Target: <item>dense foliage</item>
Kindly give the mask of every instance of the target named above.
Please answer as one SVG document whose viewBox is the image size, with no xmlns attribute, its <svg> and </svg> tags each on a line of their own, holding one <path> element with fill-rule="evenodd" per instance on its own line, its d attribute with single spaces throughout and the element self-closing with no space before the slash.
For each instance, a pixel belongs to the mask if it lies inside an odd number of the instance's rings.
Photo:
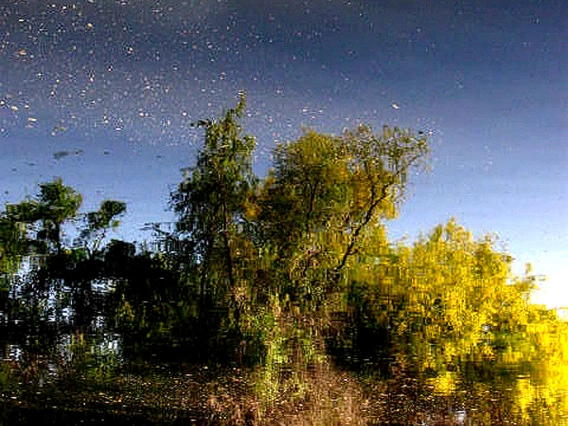
<svg viewBox="0 0 568 426">
<path fill-rule="evenodd" d="M 244 98 L 218 119 L 198 122 L 204 130 L 204 144 L 196 160 L 171 195 L 171 207 L 178 217 L 174 231 L 166 232 L 155 226 L 158 251 L 108 238 L 107 232 L 116 226 L 127 205 L 106 199 L 95 212 L 79 213 L 83 197 L 59 180 L 40 185 L 38 196 L 8 206 L 0 215 L 0 306 L 5 343 L 17 341 L 26 354 L 39 355 L 38 341 L 50 341 L 66 366 L 81 359 L 72 352 L 94 336 L 88 361 L 95 379 L 100 380 L 121 362 L 161 359 L 248 367 L 255 376 L 255 393 L 266 409 L 284 393 L 298 402 L 309 396 L 308 376 L 330 367 L 357 372 L 373 382 L 402 374 L 420 378 L 438 394 L 449 395 L 472 386 L 490 391 L 498 380 L 510 386 L 519 418 L 532 419 L 534 404 L 546 404 L 552 414 L 566 412 L 568 399 L 555 396 L 568 381 L 567 327 L 553 312 L 530 303 L 529 296 L 535 285 L 529 270 L 523 278 L 511 273 L 512 256 L 498 250 L 491 235 L 476 239 L 453 219 L 408 245 L 388 241 L 385 224 L 396 216 L 413 172 L 427 168 L 428 142 L 423 134 L 386 126 L 377 133 L 365 125 L 336 136 L 307 130 L 297 140 L 276 145 L 272 169 L 264 180 L 254 175 L 251 164 L 256 141 L 240 127 L 245 104 Z M 526 379 L 537 368 L 541 382 Z M 0 375 L 0 388 L 8 383 Z"/>
</svg>

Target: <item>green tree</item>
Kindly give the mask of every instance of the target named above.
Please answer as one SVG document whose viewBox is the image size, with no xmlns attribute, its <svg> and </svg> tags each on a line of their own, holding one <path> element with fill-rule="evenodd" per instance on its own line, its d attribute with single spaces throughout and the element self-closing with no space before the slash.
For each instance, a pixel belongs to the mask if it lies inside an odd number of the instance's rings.
<svg viewBox="0 0 568 426">
<path fill-rule="evenodd" d="M 44 319 L 56 312 L 62 313 L 64 307 L 72 306 L 74 315 L 79 322 L 90 321 L 90 314 L 96 310 L 92 287 L 93 280 L 103 278 L 102 252 L 99 247 L 106 234 L 106 230 L 118 225 L 117 217 L 125 212 L 125 204 L 117 201 L 105 200 L 98 211 L 83 215 L 78 212 L 82 202 L 82 196 L 71 187 L 63 185 L 62 178 L 49 182 L 40 184 L 38 194 L 19 203 L 8 205 L 0 217 L 0 261 L 3 268 L 5 287 L 14 289 L 12 305 Z M 26 274 L 24 280 L 15 280 L 14 275 L 19 270 L 24 259 L 28 260 Z M 75 241 L 71 241 L 71 236 L 77 236 Z M 81 222 L 85 222 L 81 230 Z"/>
<path fill-rule="evenodd" d="M 115 229 L 119 226 L 120 222 L 117 218 L 126 212 L 126 204 L 123 202 L 112 200 L 104 200 L 101 205 L 98 211 L 90 212 L 85 215 L 86 227 L 80 232 L 80 239 L 83 243 L 88 245 L 88 241 L 92 241 L 92 245 L 89 249 L 90 252 L 97 252 L 109 229 Z"/>
<path fill-rule="evenodd" d="M 4 211 L 0 216 L 0 288 L 5 288 L 8 282 L 8 278 L 18 270 L 22 258 L 28 251 L 28 245 L 25 226 L 13 220 Z"/>
<path fill-rule="evenodd" d="M 239 121 L 244 112 L 246 98 L 242 94 L 236 107 L 227 111 L 219 120 L 197 122 L 205 131 L 204 146 L 198 155 L 196 163 L 173 193 L 171 199 L 171 206 L 178 217 L 176 232 L 178 259 L 188 278 L 188 300 L 198 294 L 198 310 L 199 321 L 203 326 L 207 316 L 211 316 L 220 309 L 227 309 L 228 320 L 238 331 L 241 313 L 244 308 L 246 254 L 250 252 L 250 245 L 247 236 L 251 226 L 245 215 L 247 204 L 256 183 L 252 170 L 252 153 L 255 146 L 255 140 L 244 133 Z M 197 282 L 198 290 L 193 287 Z"/>
<path fill-rule="evenodd" d="M 269 279 L 270 298 L 264 331 L 266 337 L 267 355 L 260 381 L 263 394 L 272 395 L 279 389 L 298 389 L 297 398 L 309 391 L 302 380 L 309 365 L 324 369 L 327 354 L 354 340 L 348 336 L 350 309 L 347 290 L 352 275 L 359 270 L 360 254 L 367 241 L 380 239 L 378 231 L 383 221 L 396 216 L 397 208 L 404 198 L 408 177 L 413 168 L 420 168 L 426 165 L 428 146 L 426 138 L 406 130 L 386 127 L 376 135 L 369 126 L 361 126 L 337 137 L 308 130 L 296 141 L 278 145 L 274 152 L 274 168 L 255 194 L 253 209 Z M 282 379 L 282 370 L 287 370 L 289 379 Z"/>
<path fill-rule="evenodd" d="M 279 145 L 275 151 L 275 168 L 265 182 L 259 200 L 260 209 L 259 220 L 266 234 L 265 242 L 276 249 L 279 263 L 287 272 L 292 291 L 307 281 L 311 291 L 315 291 L 323 298 L 327 292 L 337 291 L 341 276 L 360 247 L 364 234 L 384 220 L 396 216 L 397 208 L 405 194 L 408 175 L 413 168 L 424 166 L 428 151 L 427 139 L 422 135 L 416 135 L 410 131 L 385 126 L 380 134 L 375 134 L 370 127 L 361 126 L 354 131 L 349 131 L 338 137 L 309 131 L 296 141 Z"/>
<path fill-rule="evenodd" d="M 36 223 L 40 225 L 36 238 L 40 241 L 44 241 L 48 252 L 53 252 L 60 253 L 62 249 L 62 227 L 65 222 L 75 218 L 82 203 L 82 196 L 76 192 L 73 188 L 63 185 L 62 179 L 60 177 L 52 182 L 40 184 L 40 192 L 35 205 L 35 211 L 32 217 Z"/>
</svg>

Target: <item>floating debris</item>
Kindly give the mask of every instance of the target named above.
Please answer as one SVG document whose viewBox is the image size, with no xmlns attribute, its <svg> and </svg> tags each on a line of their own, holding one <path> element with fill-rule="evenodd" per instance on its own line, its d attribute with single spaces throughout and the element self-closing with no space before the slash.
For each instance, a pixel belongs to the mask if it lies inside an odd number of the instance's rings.
<svg viewBox="0 0 568 426">
<path fill-rule="evenodd" d="M 55 160 L 59 160 L 63 158 L 67 157 L 71 155 L 79 156 L 84 154 L 84 150 L 80 149 L 79 149 L 72 152 L 70 151 L 59 151 L 54 153 L 53 156 Z"/>
<path fill-rule="evenodd" d="M 71 154 L 67 151 L 58 151 L 53 154 L 53 156 L 55 160 L 59 160 L 62 158 L 69 156 Z"/>
</svg>

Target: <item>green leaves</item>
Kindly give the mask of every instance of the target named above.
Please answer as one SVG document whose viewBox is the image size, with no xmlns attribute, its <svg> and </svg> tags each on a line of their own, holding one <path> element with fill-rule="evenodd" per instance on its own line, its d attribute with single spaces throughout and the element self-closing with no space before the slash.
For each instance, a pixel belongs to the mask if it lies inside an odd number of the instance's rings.
<svg viewBox="0 0 568 426">
<path fill-rule="evenodd" d="M 268 244 L 278 247 L 280 259 L 288 259 L 290 269 L 299 263 L 317 265 L 322 275 L 332 289 L 360 245 L 360 240 L 367 231 L 381 220 L 395 217 L 398 205 L 404 198 L 408 175 L 413 168 L 423 168 L 427 165 L 428 144 L 424 137 L 415 135 L 410 131 L 385 126 L 380 134 L 375 134 L 369 126 L 361 126 L 340 136 L 320 134 L 313 131 L 307 131 L 296 141 L 277 146 L 274 153 L 274 170 L 264 183 L 259 197 L 260 211 L 259 220 Z M 302 276 L 306 276 L 311 266 L 304 266 Z"/>
<path fill-rule="evenodd" d="M 476 239 L 453 219 L 410 244 L 388 242 L 385 223 L 396 216 L 414 172 L 428 168 L 428 142 L 422 134 L 386 126 L 376 132 L 364 125 L 337 136 L 307 129 L 299 139 L 275 147 L 273 169 L 264 180 L 254 176 L 251 160 L 256 141 L 241 128 L 246 99 L 241 96 L 236 106 L 215 119 L 196 122 L 205 134 L 202 149 L 171 197 L 170 205 L 177 216 L 175 233 L 154 229 L 165 241 L 166 252 L 137 251 L 134 244 L 113 240 L 104 246 L 108 231 L 117 226 L 127 207 L 121 201 L 105 200 L 95 212 L 79 213 L 82 197 L 59 179 L 40 185 L 38 196 L 7 207 L 0 215 L 0 303 L 17 308 L 16 316 L 26 313 L 37 324 L 55 321 L 74 331 L 101 327 L 120 335 L 121 359 L 130 360 L 159 353 L 167 357 L 259 367 L 257 393 L 270 405 L 288 389 L 297 401 L 308 400 L 308 380 L 331 360 L 355 367 L 371 366 L 374 372 L 385 359 L 397 358 L 397 369 L 408 367 L 429 378 L 427 383 L 446 396 L 459 388 L 472 362 L 480 364 L 479 370 L 501 363 L 508 368 L 542 356 L 549 363 L 547 377 L 565 379 L 567 373 L 558 367 L 567 357 L 555 351 L 557 346 L 568 347 L 551 333 L 561 326 L 553 312 L 527 302 L 534 283 L 529 274 L 521 279 L 510 275 L 511 256 L 497 251 L 493 237 Z M 26 262 L 25 278 L 15 278 L 25 257 L 42 260 Z"/>
<path fill-rule="evenodd" d="M 23 226 L 22 233 L 27 236 L 31 232 L 36 233 L 29 241 L 30 245 L 35 247 L 35 251 L 44 252 L 53 251 L 60 252 L 62 247 L 62 225 L 67 221 L 74 219 L 82 203 L 82 197 L 73 188 L 63 185 L 61 178 L 51 182 L 40 184 L 40 190 L 35 199 L 29 199 L 13 205 L 8 205 L 4 214 L 5 221 L 17 223 Z"/>
<path fill-rule="evenodd" d="M 97 250 L 101 242 L 106 235 L 106 231 L 110 228 L 115 229 L 119 226 L 120 222 L 116 218 L 126 212 L 126 203 L 112 200 L 104 200 L 101 205 L 98 211 L 90 212 L 85 215 L 86 223 L 86 227 L 81 231 L 80 238 L 86 246 L 89 240 L 93 239 L 93 251 Z"/>
<path fill-rule="evenodd" d="M 363 240 L 375 234 L 381 220 L 394 217 L 405 192 L 408 176 L 412 168 L 425 165 L 428 151 L 427 140 L 407 130 L 385 127 L 376 135 L 370 127 L 363 126 L 338 136 L 307 130 L 298 140 L 278 145 L 274 151 L 274 167 L 263 181 L 254 176 L 251 165 L 254 139 L 244 133 L 239 121 L 244 111 L 245 101 L 242 95 L 237 105 L 215 120 L 201 120 L 196 124 L 205 130 L 203 146 L 193 167 L 188 168 L 183 180 L 172 194 L 170 205 L 178 217 L 175 235 L 165 237 L 179 242 L 171 253 L 184 271 L 188 293 L 197 298 L 185 303 L 196 306 L 198 324 L 207 324 L 206 318 L 221 310 L 227 311 L 223 334 L 254 335 L 272 333 L 267 329 L 253 330 L 256 315 L 269 315 L 277 324 L 279 316 L 298 318 L 304 315 L 314 319 L 341 301 L 334 297 L 348 281 L 344 271 L 352 267 L 355 271 Z"/>
<path fill-rule="evenodd" d="M 179 234 L 194 241 L 197 250 L 203 256 L 216 233 L 227 231 L 231 222 L 242 220 L 245 202 L 256 180 L 252 172 L 251 160 L 255 142 L 253 138 L 244 134 L 238 120 L 242 116 L 245 105 L 245 98 L 242 94 L 236 108 L 228 110 L 220 120 L 201 120 L 198 125 L 205 128 L 205 145 L 198 155 L 196 166 L 189 168 L 190 172 L 172 195 L 170 205 L 179 217 L 176 227 Z"/>
<path fill-rule="evenodd" d="M 216 120 L 200 120 L 197 125 L 205 129 L 204 144 L 198 155 L 195 166 L 190 168 L 184 179 L 172 194 L 170 204 L 178 217 L 175 234 L 172 239 L 178 242 L 172 253 L 187 278 L 187 294 L 197 294 L 197 300 L 190 300 L 185 303 L 197 305 L 198 320 L 204 336 L 209 334 L 206 326 L 208 318 L 217 316 L 219 310 L 226 310 L 227 329 L 235 331 L 237 336 L 241 334 L 242 317 L 250 297 L 250 277 L 254 270 L 250 266 L 255 256 L 251 260 L 252 232 L 247 213 L 250 209 L 250 199 L 255 190 L 256 178 L 252 172 L 252 152 L 255 146 L 255 140 L 244 133 L 239 121 L 244 112 L 245 98 L 242 94 L 236 107 L 229 110 Z"/>
<path fill-rule="evenodd" d="M 7 287 L 8 278 L 18 270 L 23 255 L 27 254 L 29 250 L 25 227 L 21 224 L 17 222 L 4 213 L 0 217 L 0 289 Z"/>
<path fill-rule="evenodd" d="M 117 201 L 105 200 L 98 211 L 81 214 L 79 210 L 83 198 L 73 187 L 65 186 L 59 177 L 52 182 L 42 183 L 36 196 L 16 204 L 6 206 L 6 210 L 0 214 L 0 288 L 12 290 L 0 295 L 0 302 L 6 301 L 16 310 L 10 314 L 21 315 L 38 324 L 47 320 L 64 321 L 64 310 L 70 308 L 68 314 L 75 326 L 80 328 L 89 324 L 95 315 L 102 312 L 104 304 L 102 298 L 95 294 L 94 285 L 97 280 L 99 286 L 112 272 L 113 265 L 105 259 L 99 247 L 105 238 L 107 229 L 118 226 L 117 217 L 125 212 L 126 204 Z"/>
<path fill-rule="evenodd" d="M 90 227 L 95 230 L 111 227 L 116 227 L 115 222 L 117 221 L 110 222 L 113 218 L 126 212 L 126 203 L 112 200 L 104 200 L 98 212 L 91 212 L 87 214 L 87 221 Z"/>
<path fill-rule="evenodd" d="M 71 187 L 63 185 L 61 177 L 52 182 L 40 184 L 40 191 L 37 208 L 40 219 L 50 221 L 56 224 L 62 224 L 65 220 L 74 218 L 82 203 L 82 196 Z"/>
</svg>

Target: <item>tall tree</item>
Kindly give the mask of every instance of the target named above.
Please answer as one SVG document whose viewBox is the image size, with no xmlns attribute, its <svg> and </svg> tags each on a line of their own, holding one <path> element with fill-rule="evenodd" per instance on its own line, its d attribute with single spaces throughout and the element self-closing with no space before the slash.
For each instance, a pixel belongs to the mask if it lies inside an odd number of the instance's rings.
<svg viewBox="0 0 568 426">
<path fill-rule="evenodd" d="M 428 151 L 427 139 L 421 134 L 417 135 L 408 130 L 385 127 L 381 133 L 375 134 L 369 126 L 361 126 L 355 130 L 346 132 L 342 136 L 322 135 L 310 130 L 296 141 L 278 146 L 275 151 L 275 169 L 265 182 L 259 203 L 261 207 L 260 220 L 266 230 L 267 240 L 276 246 L 281 260 L 291 271 L 301 264 L 299 277 L 303 280 L 314 266 L 326 270 L 322 276 L 330 290 L 334 289 L 351 258 L 356 254 L 364 233 L 382 219 L 395 217 L 398 206 L 405 196 L 408 175 L 413 167 L 424 166 Z"/>
<path fill-rule="evenodd" d="M 245 215 L 246 206 L 256 182 L 252 169 L 252 152 L 256 144 L 252 137 L 245 134 L 239 121 L 243 115 L 245 107 L 245 97 L 241 94 L 236 107 L 227 111 L 222 117 L 216 120 L 202 120 L 196 124 L 205 129 L 205 137 L 203 149 L 199 152 L 196 163 L 173 193 L 171 199 L 171 205 L 178 218 L 176 225 L 177 238 L 181 241 L 179 248 L 183 256 L 182 263 L 194 281 L 199 281 L 200 316 L 202 316 L 206 300 L 232 304 L 237 322 L 240 310 L 238 306 L 239 270 L 236 266 L 245 250 L 241 247 L 244 243 L 243 233 L 247 227 L 248 221 Z"/>
</svg>

